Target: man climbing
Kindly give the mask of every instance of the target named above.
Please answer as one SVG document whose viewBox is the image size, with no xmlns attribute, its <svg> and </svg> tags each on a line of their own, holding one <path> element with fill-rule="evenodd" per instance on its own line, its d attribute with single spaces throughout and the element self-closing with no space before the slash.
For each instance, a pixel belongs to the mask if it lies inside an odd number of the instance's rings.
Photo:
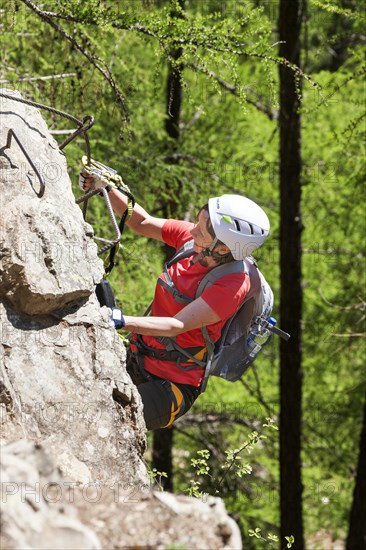
<svg viewBox="0 0 366 550">
<path fill-rule="evenodd" d="M 244 271 L 229 273 L 216 280 L 196 298 L 198 284 L 208 272 L 219 265 L 249 257 L 255 249 L 263 244 L 269 232 L 269 221 L 264 211 L 253 201 L 239 195 L 225 195 L 211 199 L 200 209 L 196 223 L 157 218 L 150 215 L 137 203 L 126 224 L 134 231 L 140 235 L 164 242 L 177 250 L 193 239 L 193 247 L 179 259 L 169 266 L 158 280 L 151 308 L 151 316 L 138 317 L 125 315 L 120 311 L 114 312 L 115 327 L 131 332 L 131 348 L 128 355 L 127 369 L 141 396 L 144 407 L 144 417 L 148 430 L 167 427 L 190 409 L 199 394 L 204 375 L 205 357 L 208 351 L 202 331 L 206 330 L 213 344 L 219 339 L 226 320 L 231 317 L 242 303 L 250 288 L 250 278 Z M 85 191 L 107 187 L 112 207 L 118 216 L 122 216 L 128 205 L 126 196 L 97 177 L 88 175 L 84 171 L 80 177 L 80 185 Z"/>
</svg>

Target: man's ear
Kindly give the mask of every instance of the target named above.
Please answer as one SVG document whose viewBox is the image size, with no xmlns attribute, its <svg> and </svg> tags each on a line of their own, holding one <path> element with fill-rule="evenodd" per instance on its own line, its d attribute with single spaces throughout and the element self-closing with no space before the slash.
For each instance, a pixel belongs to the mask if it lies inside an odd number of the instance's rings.
<svg viewBox="0 0 366 550">
<path fill-rule="evenodd" d="M 229 247 L 228 247 L 223 243 L 219 243 L 215 248 L 215 252 L 221 255 L 225 255 L 229 253 L 230 251 Z"/>
</svg>

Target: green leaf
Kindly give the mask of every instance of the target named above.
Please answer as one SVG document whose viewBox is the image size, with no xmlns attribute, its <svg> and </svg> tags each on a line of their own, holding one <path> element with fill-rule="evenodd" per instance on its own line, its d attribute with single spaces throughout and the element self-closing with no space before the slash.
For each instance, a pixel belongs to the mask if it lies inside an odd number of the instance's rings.
<svg viewBox="0 0 366 550">
<path fill-rule="evenodd" d="M 291 548 L 295 540 L 293 536 L 285 536 L 285 538 L 288 542 L 287 544 L 287 548 Z"/>
</svg>

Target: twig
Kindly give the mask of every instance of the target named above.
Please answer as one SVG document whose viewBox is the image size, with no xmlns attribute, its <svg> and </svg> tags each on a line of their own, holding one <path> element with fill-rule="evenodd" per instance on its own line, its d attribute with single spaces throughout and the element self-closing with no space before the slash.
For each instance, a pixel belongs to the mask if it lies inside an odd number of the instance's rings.
<svg viewBox="0 0 366 550">
<path fill-rule="evenodd" d="M 366 336 L 366 332 L 362 333 L 348 333 L 344 334 L 340 333 L 331 333 L 331 336 L 339 337 L 343 338 L 360 337 L 364 337 Z"/>
<path fill-rule="evenodd" d="M 353 309 L 360 310 L 362 311 L 366 309 L 366 304 L 362 299 L 360 296 L 360 302 L 356 304 L 353 304 L 349 306 L 340 306 L 336 304 L 331 303 L 324 295 L 322 290 L 320 286 L 318 290 L 323 301 L 328 305 L 332 307 L 342 311 L 346 311 L 353 310 Z"/>
<path fill-rule="evenodd" d="M 176 162 L 180 160 L 184 160 L 187 161 L 192 164 L 196 164 L 197 163 L 197 159 L 191 155 L 190 154 L 180 153 L 172 153 L 172 154 L 162 157 L 161 160 L 168 163 L 171 162 Z"/>
<path fill-rule="evenodd" d="M 256 393 L 243 378 L 239 379 L 242 384 L 246 389 L 251 396 L 256 398 L 260 404 L 264 407 L 268 415 L 272 417 L 274 413 L 273 411 L 264 399 L 261 391 L 259 378 L 256 370 L 254 366 L 253 364 L 252 369 L 251 369 L 254 375 L 256 382 L 257 385 L 256 389 Z"/>
<path fill-rule="evenodd" d="M 199 66 L 195 64 L 187 65 L 187 66 L 199 72 L 201 72 L 212 78 L 224 89 L 237 97 L 241 97 L 238 89 L 235 85 L 228 83 L 212 71 Z M 277 120 L 279 115 L 278 110 L 273 110 L 258 101 L 256 101 L 247 96 L 245 97 L 246 102 L 252 105 L 262 112 L 267 115 L 270 120 Z"/>
<path fill-rule="evenodd" d="M 64 78 L 74 76 L 76 76 L 76 73 L 60 73 L 62 74 L 33 77 L 28 77 L 18 78 L 16 82 L 22 82 L 39 81 L 44 81 L 54 79 Z M 8 79 L 6 80 L 0 80 L 0 84 L 7 83 L 12 83 L 15 81 Z"/>
<path fill-rule="evenodd" d="M 233 44 L 228 44 L 223 47 L 218 45 L 218 43 L 211 44 L 210 48 L 215 52 L 226 53 L 230 53 L 234 55 L 252 57 L 286 66 L 307 81 L 314 87 L 320 89 L 320 85 L 298 67 L 285 59 L 255 52 L 251 52 L 243 49 L 244 44 L 240 42 L 233 42 Z M 165 40 L 172 40 L 171 36 L 159 33 L 150 29 L 139 23 L 127 24 L 112 22 L 108 22 L 112 27 L 123 30 L 136 31 L 157 39 L 164 50 L 169 60 L 174 62 L 174 58 L 168 53 L 168 49 L 165 44 Z M 71 15 L 39 10 L 30 0 L 20 0 L 36 12 L 51 24 L 53 18 L 63 19 L 70 22 L 97 25 L 99 21 L 93 20 L 89 20 Z M 177 47 L 192 46 L 195 50 L 200 47 L 207 48 L 207 41 L 189 38 L 189 33 L 184 37 L 174 38 L 173 41 Z"/>
<path fill-rule="evenodd" d="M 29 0 L 21 0 L 24 4 L 35 12 L 40 18 L 44 20 L 50 25 L 59 33 L 72 43 L 75 48 L 80 51 L 81 54 L 85 56 L 88 60 L 102 75 L 107 81 L 112 88 L 115 94 L 117 102 L 121 106 L 125 116 L 125 121 L 129 123 L 129 117 L 127 108 L 122 93 L 117 86 L 112 75 L 107 67 L 104 69 L 98 62 L 105 64 L 100 58 L 92 55 L 83 48 L 75 39 L 56 23 L 53 20 L 49 13 L 41 10 Z"/>
<path fill-rule="evenodd" d="M 176 424 L 176 429 L 180 426 L 186 428 L 198 426 L 203 425 L 215 425 L 216 423 L 234 425 L 241 425 L 253 430 L 253 423 L 239 417 L 235 414 L 231 416 L 224 413 L 219 413 L 215 414 L 211 413 L 206 414 L 204 413 L 190 413 L 189 415 L 179 420 L 179 423 Z"/>
</svg>

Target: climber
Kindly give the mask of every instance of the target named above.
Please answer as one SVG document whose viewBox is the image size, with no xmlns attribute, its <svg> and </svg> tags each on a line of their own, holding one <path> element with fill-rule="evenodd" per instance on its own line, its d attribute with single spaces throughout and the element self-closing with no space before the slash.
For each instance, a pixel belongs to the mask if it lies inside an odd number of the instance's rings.
<svg viewBox="0 0 366 550">
<path fill-rule="evenodd" d="M 269 230 L 269 221 L 263 210 L 253 201 L 239 195 L 225 195 L 210 199 L 208 203 L 200 209 L 195 223 L 152 217 L 138 203 L 126 223 L 134 231 L 140 235 L 161 241 L 177 249 L 193 238 L 193 254 L 178 261 L 168 268 L 168 274 L 159 278 L 151 308 L 151 316 L 130 316 L 123 314 L 121 310 L 114 311 L 115 326 L 132 333 L 127 362 L 127 369 L 141 396 L 144 408 L 144 417 L 148 430 L 167 427 L 189 410 L 199 394 L 204 374 L 205 341 L 201 329 L 207 327 L 212 342 L 218 341 L 224 322 L 232 316 L 244 299 L 251 285 L 248 273 L 240 272 L 224 275 L 195 299 L 197 285 L 207 272 L 218 265 L 247 257 L 266 240 Z M 107 188 L 113 209 L 120 217 L 127 208 L 127 198 L 100 178 L 81 172 L 79 183 L 84 190 Z M 185 354 L 186 349 L 197 359 L 198 364 L 189 360 Z"/>
</svg>

